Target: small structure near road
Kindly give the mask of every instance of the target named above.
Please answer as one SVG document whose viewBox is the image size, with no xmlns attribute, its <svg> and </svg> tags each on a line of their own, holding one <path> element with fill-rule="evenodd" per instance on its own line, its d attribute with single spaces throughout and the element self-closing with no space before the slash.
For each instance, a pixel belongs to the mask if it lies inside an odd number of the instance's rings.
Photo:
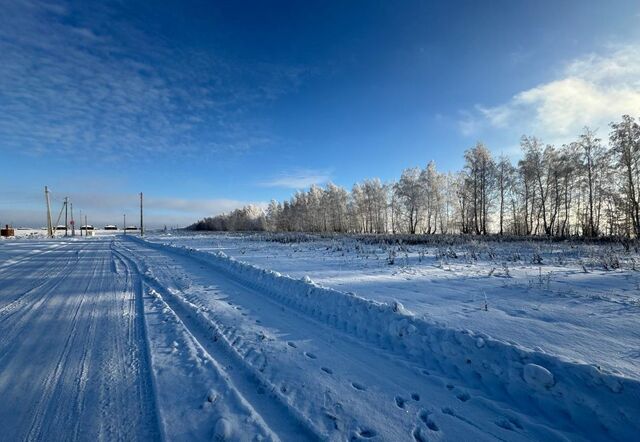
<svg viewBox="0 0 640 442">
<path fill-rule="evenodd" d="M 104 225 L 104 230 L 118 230 L 117 226 L 115 225 L 106 225 L 105 227 Z"/>
<path fill-rule="evenodd" d="M 81 235 L 88 236 L 94 236 L 94 226 L 86 224 L 80 227 Z"/>
<path fill-rule="evenodd" d="M 0 229 L 0 236 L 5 237 L 10 237 L 15 236 L 15 230 L 7 224 L 4 228 Z"/>
</svg>

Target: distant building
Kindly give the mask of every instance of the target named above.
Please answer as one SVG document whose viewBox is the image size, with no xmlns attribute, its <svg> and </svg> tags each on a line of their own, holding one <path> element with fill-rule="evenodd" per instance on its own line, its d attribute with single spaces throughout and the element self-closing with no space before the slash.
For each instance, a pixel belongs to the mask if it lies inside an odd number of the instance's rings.
<svg viewBox="0 0 640 442">
<path fill-rule="evenodd" d="M 55 230 L 58 231 L 62 231 L 66 230 L 66 227 L 63 225 L 59 225 L 55 227 Z"/>
<path fill-rule="evenodd" d="M 94 227 L 91 225 L 84 225 L 86 226 L 82 226 L 81 225 L 80 230 L 94 230 Z"/>
<path fill-rule="evenodd" d="M 139 229 L 135 226 L 127 226 L 124 230 L 131 231 L 129 230 L 134 231 Z"/>
<path fill-rule="evenodd" d="M 115 225 L 106 225 L 105 227 L 104 225 L 104 230 L 118 230 L 117 226 Z"/>
<path fill-rule="evenodd" d="M 6 226 L 5 224 L 5 228 L 0 229 L 0 236 L 5 237 L 10 237 L 15 235 L 15 233 L 14 229 L 7 224 Z"/>
</svg>

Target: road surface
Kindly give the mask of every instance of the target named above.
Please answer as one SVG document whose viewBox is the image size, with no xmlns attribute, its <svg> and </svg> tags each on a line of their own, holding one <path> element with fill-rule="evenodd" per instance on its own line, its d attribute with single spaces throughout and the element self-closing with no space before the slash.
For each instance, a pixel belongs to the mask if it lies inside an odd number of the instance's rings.
<svg viewBox="0 0 640 442">
<path fill-rule="evenodd" d="M 99 439 L 110 440 L 155 439 L 161 434 L 158 422 L 141 308 L 129 275 L 116 273 L 111 240 L 56 242 L 34 242 L 25 250 L 0 267 L 0 411 L 1 440 Z"/>
</svg>

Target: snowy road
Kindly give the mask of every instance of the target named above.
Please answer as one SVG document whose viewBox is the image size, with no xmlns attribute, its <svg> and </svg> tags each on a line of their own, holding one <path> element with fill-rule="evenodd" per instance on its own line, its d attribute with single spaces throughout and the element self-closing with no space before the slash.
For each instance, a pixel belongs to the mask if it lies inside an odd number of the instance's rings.
<svg viewBox="0 0 640 442">
<path fill-rule="evenodd" d="M 398 311 L 337 292 L 324 291 L 305 281 L 292 280 L 220 257 L 119 237 L 103 237 L 87 241 L 35 242 L 18 252 L 0 251 L 9 257 L 0 268 L 0 420 L 4 429 L 0 439 L 33 440 L 64 434 L 64 439 L 271 440 L 588 440 L 593 438 L 626 439 L 636 431 L 638 385 L 542 356 L 530 355 L 498 343 L 466 338 L 449 330 L 435 331 Z M 546 370 L 528 362 L 545 363 L 557 376 L 549 382 Z"/>
<path fill-rule="evenodd" d="M 0 416 L 3 440 L 91 439 L 112 440 L 151 439 L 159 436 L 159 432 L 140 310 L 130 278 L 115 273 L 114 256 L 109 241 L 79 241 L 53 244 L 48 242 L 33 244 L 21 254 L 16 255 L 0 268 Z"/>
</svg>

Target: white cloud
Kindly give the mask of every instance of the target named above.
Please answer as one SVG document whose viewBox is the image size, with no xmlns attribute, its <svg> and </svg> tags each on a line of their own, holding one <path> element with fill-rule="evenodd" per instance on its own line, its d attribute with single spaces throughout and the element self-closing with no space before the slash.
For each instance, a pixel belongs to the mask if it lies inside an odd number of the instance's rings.
<svg viewBox="0 0 640 442">
<path fill-rule="evenodd" d="M 266 187 L 278 187 L 298 190 L 307 188 L 313 185 L 320 185 L 326 183 L 331 179 L 331 175 L 330 171 L 326 170 L 301 169 L 285 173 L 259 184 Z"/>
<path fill-rule="evenodd" d="M 462 111 L 460 114 L 460 118 L 458 121 L 458 127 L 461 133 L 465 136 L 471 136 L 477 133 L 480 128 L 480 121 L 475 114 L 467 111 Z"/>
<path fill-rule="evenodd" d="M 605 131 L 611 121 L 617 121 L 622 114 L 640 115 L 640 46 L 626 46 L 612 49 L 605 55 L 592 54 L 569 62 L 562 70 L 560 75 L 554 80 L 517 93 L 508 102 L 494 106 L 476 106 L 475 110 L 461 119 L 460 128 L 464 135 L 478 135 L 480 132 L 495 128 L 520 134 L 527 133 L 538 135 L 546 141 L 554 143 L 566 142 L 577 136 L 584 126 L 588 126 Z"/>
</svg>

